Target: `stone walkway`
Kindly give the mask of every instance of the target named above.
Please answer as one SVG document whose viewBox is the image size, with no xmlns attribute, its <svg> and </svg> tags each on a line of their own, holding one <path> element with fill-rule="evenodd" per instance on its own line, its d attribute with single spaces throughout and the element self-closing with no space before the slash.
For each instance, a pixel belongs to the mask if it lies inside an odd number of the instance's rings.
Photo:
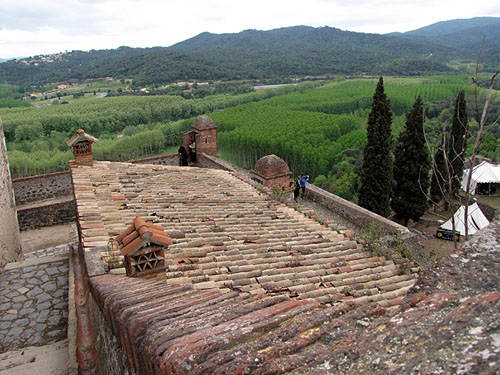
<svg viewBox="0 0 500 375">
<path fill-rule="evenodd" d="M 37 251 L 26 255 L 24 262 L 8 263 L 0 277 L 0 288 L 2 292 L 0 296 L 0 354 L 29 346 L 41 346 L 67 339 L 68 304 L 68 265 L 69 243 L 52 248 Z"/>
</svg>

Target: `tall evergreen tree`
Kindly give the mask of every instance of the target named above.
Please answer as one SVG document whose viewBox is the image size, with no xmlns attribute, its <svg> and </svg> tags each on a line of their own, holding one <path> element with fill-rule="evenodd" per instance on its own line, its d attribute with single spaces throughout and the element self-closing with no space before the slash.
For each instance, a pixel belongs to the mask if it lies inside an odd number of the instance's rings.
<svg viewBox="0 0 500 375">
<path fill-rule="evenodd" d="M 398 138 L 395 149 L 394 174 L 395 186 L 391 204 L 392 209 L 396 212 L 397 216 L 404 220 L 405 227 L 410 219 L 416 221 L 424 214 L 427 209 L 427 193 L 430 185 L 429 176 L 429 172 L 431 165 L 428 151 L 426 146 L 423 127 L 424 121 L 424 104 L 421 98 L 418 96 L 411 111 L 407 114 L 406 119 L 405 129 Z"/>
<path fill-rule="evenodd" d="M 468 121 L 464 89 L 462 90 L 458 94 L 455 105 L 452 122 L 451 132 L 447 148 L 450 171 L 452 179 L 452 192 L 456 195 L 460 187 L 464 166 L 464 160 L 465 156 L 464 153 L 466 146 L 466 138 L 468 130 Z"/>
<path fill-rule="evenodd" d="M 390 102 L 384 91 L 383 78 L 380 76 L 373 98 L 372 107 L 368 118 L 367 137 L 367 143 L 364 149 L 361 182 L 362 184 L 359 195 L 359 205 L 369 210 L 386 217 L 390 215 L 390 199 L 392 194 L 393 182 L 393 164 L 391 148 L 392 148 L 392 137 L 391 130 L 392 114 L 390 106 Z"/>
<path fill-rule="evenodd" d="M 440 144 L 434 155 L 434 160 L 433 171 L 431 180 L 430 193 L 430 197 L 433 202 L 438 203 L 442 200 L 446 192 L 446 188 L 448 179 L 448 175 L 445 163 L 445 159 L 444 154 L 445 151 L 444 146 L 445 138 L 444 133 L 440 143 Z"/>
</svg>

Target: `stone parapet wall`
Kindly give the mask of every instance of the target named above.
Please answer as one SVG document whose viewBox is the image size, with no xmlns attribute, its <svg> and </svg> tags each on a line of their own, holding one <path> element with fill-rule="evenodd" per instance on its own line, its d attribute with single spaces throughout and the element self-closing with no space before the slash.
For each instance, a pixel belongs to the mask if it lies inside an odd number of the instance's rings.
<svg viewBox="0 0 500 375">
<path fill-rule="evenodd" d="M 306 193 L 306 197 L 314 201 L 338 215 L 355 229 L 359 230 L 367 227 L 373 222 L 381 229 L 385 232 L 393 234 L 405 234 L 410 232 L 407 228 L 353 203 L 311 184 L 307 184 Z"/>
<path fill-rule="evenodd" d="M 234 172 L 237 170 L 234 165 L 221 159 L 214 156 L 203 153 L 199 153 L 198 158 L 197 165 L 200 167 L 205 168 L 220 169 L 232 172 Z"/>
<path fill-rule="evenodd" d="M 153 157 L 142 159 L 135 160 L 131 161 L 131 163 L 138 164 L 145 164 L 166 165 L 179 165 L 179 158 L 178 154 L 167 154 L 169 155 L 164 155 Z"/>
<path fill-rule="evenodd" d="M 22 209 L 18 209 L 17 214 L 20 231 L 25 230 L 61 224 L 65 224 L 74 220 L 75 218 L 75 207 L 73 198 L 69 198 L 68 200 L 53 204 L 42 205 L 34 207 Z"/>
<path fill-rule="evenodd" d="M 13 180 L 13 186 L 15 194 L 16 206 L 41 200 L 73 194 L 73 190 L 70 173 L 69 171 L 60 172 L 17 179 Z"/>
<path fill-rule="evenodd" d="M 97 363 L 100 375 L 131 374 L 135 374 L 136 372 L 128 366 L 127 358 L 123 351 L 119 341 L 113 333 L 102 312 L 96 302 L 92 293 L 89 293 L 88 301 L 91 318 L 93 324 L 92 328 L 93 330 L 94 344 L 96 348 L 97 358 Z"/>
</svg>

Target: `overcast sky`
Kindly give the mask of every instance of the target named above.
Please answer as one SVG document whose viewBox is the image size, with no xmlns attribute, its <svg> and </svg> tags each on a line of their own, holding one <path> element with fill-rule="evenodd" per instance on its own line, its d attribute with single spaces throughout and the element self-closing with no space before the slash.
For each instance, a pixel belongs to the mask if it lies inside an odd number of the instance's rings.
<svg viewBox="0 0 500 375">
<path fill-rule="evenodd" d="M 267 30 L 282 27 L 302 25 L 335 27 L 344 30 L 371 33 L 405 32 L 445 20 L 483 16 L 500 16 L 500 2 L 493 0 L 326 0 L 109 0 L 0 0 L 0 58 L 24 57 L 73 50 L 112 49 L 121 46 L 142 47 L 169 46 L 207 31 L 213 33 L 233 33 L 248 29 Z"/>
</svg>

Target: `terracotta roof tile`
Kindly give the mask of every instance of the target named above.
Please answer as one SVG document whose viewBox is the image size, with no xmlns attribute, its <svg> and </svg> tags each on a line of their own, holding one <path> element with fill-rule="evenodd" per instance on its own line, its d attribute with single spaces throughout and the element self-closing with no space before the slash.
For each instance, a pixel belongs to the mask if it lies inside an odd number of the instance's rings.
<svg viewBox="0 0 500 375">
<path fill-rule="evenodd" d="M 201 284 L 197 287 L 238 288 L 239 292 L 259 289 L 261 294 L 264 286 L 276 293 L 295 293 L 297 298 L 310 298 L 301 294 L 315 292 L 325 302 L 324 293 L 338 294 L 338 287 L 355 286 L 359 292 L 384 287 L 383 280 L 404 273 L 393 262 L 366 252 L 357 243 L 278 202 L 273 201 L 230 173 L 220 170 L 139 164 L 94 162 L 94 168 L 72 168 L 80 224 L 84 237 L 84 246 L 104 244 L 112 237 L 122 240 L 129 254 L 146 243 L 139 241 L 155 241 L 159 245 L 168 245 L 165 255 L 166 270 L 164 276 L 167 283 Z M 406 290 L 405 280 L 389 279 L 387 286 L 394 282 L 396 290 Z M 123 201 L 110 200 L 111 195 L 123 197 Z M 167 240 L 160 232 L 171 233 Z M 135 230 L 131 228 L 131 223 L 136 221 Z M 412 283 L 413 275 L 407 282 Z M 336 302 L 338 296 L 331 299 Z"/>
<path fill-rule="evenodd" d="M 172 244 L 172 239 L 164 232 L 162 228 L 146 221 L 140 217 L 135 217 L 132 224 L 120 233 L 115 239 L 118 243 L 123 256 L 133 254 L 138 250 L 148 244 L 152 243 L 159 246 L 167 246 Z"/>
</svg>

